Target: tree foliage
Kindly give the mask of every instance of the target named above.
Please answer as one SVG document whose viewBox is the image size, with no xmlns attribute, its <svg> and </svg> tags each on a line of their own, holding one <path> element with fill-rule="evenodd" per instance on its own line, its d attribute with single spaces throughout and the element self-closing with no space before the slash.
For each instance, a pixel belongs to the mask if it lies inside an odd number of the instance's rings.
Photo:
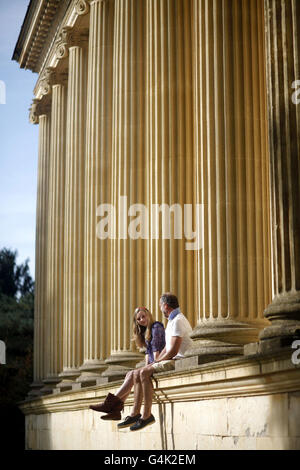
<svg viewBox="0 0 300 470">
<path fill-rule="evenodd" d="M 30 389 L 33 377 L 33 342 L 34 308 L 34 283 L 29 273 L 28 259 L 23 264 L 17 265 L 17 252 L 4 248 L 0 252 L 0 339 L 6 344 L 6 365 L 0 364 L 0 421 L 7 422 L 7 426 L 20 437 L 19 447 L 23 446 L 24 436 L 24 421 L 16 403 L 24 400 Z M 11 421 L 15 419 L 15 426 L 11 427 Z M 6 437 L 9 438 L 9 432 Z"/>
<path fill-rule="evenodd" d="M 17 265 L 16 261 L 17 255 L 17 251 L 12 251 L 9 249 L 3 248 L 0 252 L 0 294 L 12 298 L 23 297 L 34 293 L 34 283 L 30 275 L 29 271 L 28 258 L 22 265 Z"/>
</svg>

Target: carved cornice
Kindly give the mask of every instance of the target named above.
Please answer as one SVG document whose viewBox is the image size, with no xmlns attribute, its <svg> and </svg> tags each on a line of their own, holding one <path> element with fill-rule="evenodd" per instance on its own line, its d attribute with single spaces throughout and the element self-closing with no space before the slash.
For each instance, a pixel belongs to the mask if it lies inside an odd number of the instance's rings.
<svg viewBox="0 0 300 470">
<path fill-rule="evenodd" d="M 13 60 L 17 60 L 19 63 L 21 68 L 25 68 L 36 72 L 36 62 L 41 52 L 46 38 L 49 32 L 53 19 L 57 12 L 60 6 L 60 0 L 40 0 L 40 2 L 31 0 L 21 31 L 13 56 Z"/>
<path fill-rule="evenodd" d="M 31 0 L 27 12 L 13 55 L 13 59 L 19 62 L 21 68 L 31 69 L 34 72 L 38 72 L 40 58 L 45 45 L 49 42 L 49 34 L 55 34 L 52 27 L 58 14 L 66 8 L 66 1 L 56 0 Z M 90 8 L 90 0 L 67 0 L 67 10 L 64 16 L 63 28 L 70 28 L 74 26 L 78 18 L 87 14 Z M 61 44 L 57 50 L 58 58 L 64 58 L 65 50 L 64 44 Z M 53 66 L 47 59 L 47 65 Z M 56 44 L 56 39 L 53 44 Z"/>
</svg>

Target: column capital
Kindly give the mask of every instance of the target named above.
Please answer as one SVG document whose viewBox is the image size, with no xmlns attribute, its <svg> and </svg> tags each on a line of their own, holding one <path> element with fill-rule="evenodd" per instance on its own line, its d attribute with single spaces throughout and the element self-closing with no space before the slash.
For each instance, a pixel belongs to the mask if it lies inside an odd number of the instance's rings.
<svg viewBox="0 0 300 470">
<path fill-rule="evenodd" d="M 89 34 L 88 29 L 76 30 L 70 27 L 64 27 L 60 33 L 56 42 L 56 56 L 58 60 L 65 59 L 68 55 L 69 48 L 73 46 L 77 46 L 84 47 L 88 42 Z"/>
<path fill-rule="evenodd" d="M 50 102 L 43 99 L 42 100 L 34 98 L 32 102 L 32 104 L 29 110 L 29 119 L 30 123 L 35 124 L 39 124 L 39 118 L 40 116 L 45 114 L 49 114 L 50 110 L 51 110 L 51 106 Z"/>
<path fill-rule="evenodd" d="M 91 0 L 76 0 L 74 6 L 75 10 L 78 15 L 85 15 L 89 12 Z"/>
<path fill-rule="evenodd" d="M 38 124 L 39 122 L 39 115 L 37 112 L 37 108 L 39 100 L 37 99 L 33 99 L 32 104 L 29 110 L 29 119 L 30 123 L 34 124 Z"/>
<path fill-rule="evenodd" d="M 40 80 L 41 95 L 44 96 L 50 94 L 52 90 L 52 83 L 55 77 L 55 73 L 53 68 L 49 67 L 47 67 L 42 74 Z"/>
</svg>

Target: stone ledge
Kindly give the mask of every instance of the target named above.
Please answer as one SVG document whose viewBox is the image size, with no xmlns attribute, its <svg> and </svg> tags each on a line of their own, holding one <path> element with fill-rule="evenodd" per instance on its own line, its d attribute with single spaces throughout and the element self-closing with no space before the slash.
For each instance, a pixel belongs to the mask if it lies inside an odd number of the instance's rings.
<svg viewBox="0 0 300 470">
<path fill-rule="evenodd" d="M 164 373 L 155 374 L 155 379 L 157 386 L 154 390 L 154 403 L 164 403 L 230 397 L 272 394 L 284 392 L 300 392 L 300 366 L 295 366 L 291 361 L 291 349 L 272 355 L 241 357 L 219 361 L 183 370 L 177 370 Z M 25 415 L 51 413 L 63 411 L 71 411 L 88 409 L 89 405 L 97 403 L 105 397 L 109 391 L 115 393 L 123 381 L 108 383 L 83 389 L 63 392 L 56 395 L 50 395 L 29 400 L 18 404 Z M 133 401 L 133 392 L 129 397 L 125 405 L 131 405 Z"/>
</svg>

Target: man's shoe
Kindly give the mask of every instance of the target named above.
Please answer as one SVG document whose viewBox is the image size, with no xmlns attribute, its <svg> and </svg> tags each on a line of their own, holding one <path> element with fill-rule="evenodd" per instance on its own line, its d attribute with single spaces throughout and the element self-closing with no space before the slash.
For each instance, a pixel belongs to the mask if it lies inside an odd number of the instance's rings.
<svg viewBox="0 0 300 470">
<path fill-rule="evenodd" d="M 134 416 L 127 416 L 124 421 L 118 424 L 117 427 L 120 429 L 125 428 L 137 422 L 138 420 L 141 416 L 141 414 L 138 414 Z"/>
<path fill-rule="evenodd" d="M 109 420 L 120 421 L 121 419 L 121 412 L 119 411 L 113 411 L 109 413 L 100 417 L 102 418 L 100 419 L 105 420 Z"/>
<path fill-rule="evenodd" d="M 145 420 L 144 420 L 141 418 L 138 419 L 136 423 L 132 426 L 130 428 L 131 431 L 135 431 L 140 430 L 144 428 L 149 425 L 153 424 L 155 421 L 155 419 L 153 415 L 151 413 L 150 417 Z"/>
<path fill-rule="evenodd" d="M 89 408 L 95 411 L 100 412 L 109 413 L 113 411 L 122 411 L 124 407 L 124 403 L 116 396 L 110 393 L 106 397 L 104 402 L 99 404 L 100 405 L 91 405 Z"/>
</svg>

